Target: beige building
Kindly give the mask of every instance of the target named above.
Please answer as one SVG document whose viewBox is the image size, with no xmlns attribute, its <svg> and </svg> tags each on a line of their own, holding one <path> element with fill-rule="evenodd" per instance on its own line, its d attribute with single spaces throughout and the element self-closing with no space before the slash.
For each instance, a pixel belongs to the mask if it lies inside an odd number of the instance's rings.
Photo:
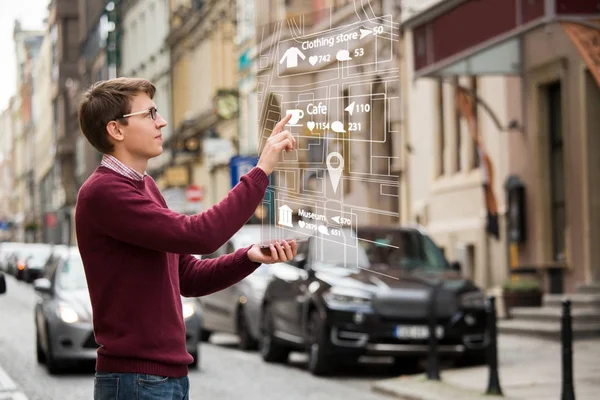
<svg viewBox="0 0 600 400">
<path fill-rule="evenodd" d="M 173 168 L 168 169 L 159 183 L 164 188 L 194 184 L 199 185 L 204 194 L 202 201 L 194 206 L 196 211 L 208 208 L 222 199 L 231 188 L 229 170 L 229 162 L 232 156 L 237 153 L 237 122 L 238 106 L 237 89 L 238 85 L 236 55 L 234 43 L 235 29 L 235 3 L 224 1 L 207 1 L 198 6 L 198 2 L 175 1 L 172 5 L 171 32 L 167 40 L 171 47 L 171 68 L 173 99 L 171 125 L 174 133 L 165 147 L 173 151 Z"/>
<path fill-rule="evenodd" d="M 12 132 L 13 127 L 11 110 L 13 99 L 11 99 L 6 109 L 0 115 L 0 132 L 3 132 L 0 136 L 0 223 L 12 223 L 14 214 L 12 205 L 13 185 Z M 0 241 L 5 240 L 9 240 L 11 236 L 11 232 L 7 229 L 0 229 Z"/>
<path fill-rule="evenodd" d="M 167 120 L 169 124 L 162 129 L 163 141 L 168 141 L 171 134 L 171 100 L 170 49 L 165 40 L 169 32 L 169 7 L 168 0 L 141 0 L 123 2 L 123 25 L 120 76 L 139 77 L 150 80 L 156 86 L 156 92 L 153 99 L 161 116 Z M 171 152 L 165 151 L 162 155 L 151 160 L 148 165 L 148 172 L 156 178 L 160 176 L 171 160 Z"/>
<path fill-rule="evenodd" d="M 504 132 L 495 121 L 509 121 L 507 77 L 485 76 L 468 76 L 452 71 L 446 71 L 437 75 L 420 79 L 414 73 L 413 29 L 408 25 L 405 32 L 405 83 L 406 107 L 408 122 L 408 135 L 412 153 L 410 157 L 411 219 L 422 224 L 442 248 L 449 259 L 461 261 L 463 272 L 481 286 L 488 287 L 500 284 L 507 278 L 507 253 L 505 227 L 506 206 L 503 186 L 509 174 L 509 133 Z M 475 110 L 478 133 L 487 151 L 494 170 L 493 191 L 497 199 L 500 231 L 499 239 L 486 234 L 487 210 L 482 186 L 485 177 L 475 143 L 471 136 L 468 125 L 458 112 L 456 96 L 458 86 L 471 90 L 482 102 Z M 418 15 L 422 3 L 412 1 L 407 8 L 404 19 Z"/>
<path fill-rule="evenodd" d="M 357 12 L 353 1 L 326 1 L 310 4 L 300 1 L 291 1 L 283 8 L 257 14 L 258 31 L 262 37 L 257 47 L 259 114 L 259 134 L 263 144 L 276 122 L 292 109 L 300 117 L 288 129 L 298 138 L 298 150 L 283 158 L 274 176 L 274 191 L 288 198 L 298 198 L 297 208 L 305 195 L 310 194 L 327 202 L 338 203 L 355 214 L 357 225 L 396 224 L 407 217 L 408 183 L 403 177 L 406 172 L 405 140 L 399 66 L 401 42 L 399 31 L 394 24 L 397 10 L 392 1 L 376 1 Z M 335 191 L 331 177 L 335 175 L 327 168 L 327 158 L 332 152 L 342 155 L 341 179 Z M 341 161 L 336 157 L 329 159 L 332 167 Z M 337 39 L 342 32 L 351 35 L 345 39 Z"/>
<path fill-rule="evenodd" d="M 457 134 L 458 122 L 453 121 L 455 110 L 447 93 L 448 84 L 436 87 L 435 79 L 443 78 L 451 83 L 455 77 L 470 76 L 471 86 L 476 83 L 476 93 L 481 99 L 477 112 L 481 133 L 496 171 L 495 188 L 501 218 L 500 233 L 506 245 L 495 242 L 480 255 L 479 247 L 475 248 L 475 279 L 488 286 L 511 271 L 532 274 L 540 278 L 543 292 L 554 294 L 576 291 L 577 286 L 599 279 L 600 251 L 595 244 L 600 237 L 600 192 L 594 188 L 600 172 L 597 155 L 600 100 L 598 58 L 600 35 L 597 3 L 583 0 L 504 3 L 491 0 L 442 1 L 428 3 L 428 9 L 418 9 L 405 21 L 408 67 L 413 72 L 406 84 L 414 83 L 414 96 L 409 103 L 416 108 L 411 115 L 411 136 L 418 147 L 418 133 L 432 141 L 419 153 L 435 155 L 427 174 L 433 178 L 429 188 L 424 182 L 413 184 L 414 197 L 425 199 L 420 207 L 414 206 L 450 254 L 456 255 L 456 242 L 470 243 L 478 229 L 480 242 L 485 235 L 476 227 L 477 215 L 483 208 L 477 186 L 486 177 L 475 177 L 480 169 L 470 169 L 468 144 Z M 465 35 L 457 28 L 474 19 L 481 21 Z M 429 108 L 433 115 L 418 114 Z M 421 102 L 432 105 L 419 110 Z M 462 150 L 457 145 L 459 136 Z"/>
<path fill-rule="evenodd" d="M 541 25 L 530 31 L 523 39 L 524 55 L 522 61 L 525 74 L 525 80 L 514 80 L 508 88 L 510 97 L 516 100 L 509 103 L 511 114 L 523 124 L 524 130 L 521 134 L 511 136 L 510 157 L 511 172 L 520 178 L 526 190 L 526 239 L 516 244 L 516 266 L 537 268 L 545 278 L 546 288 L 553 293 L 574 291 L 578 285 L 600 281 L 600 248 L 597 244 L 600 240 L 600 164 L 597 152 L 600 147 L 600 71 L 597 63 L 600 46 L 600 26 L 597 22 L 598 9 L 588 8 L 590 14 L 588 18 L 556 20 L 550 25 Z"/>
<path fill-rule="evenodd" d="M 33 77 L 35 88 L 32 101 L 34 122 L 34 156 L 36 161 L 34 171 L 35 186 L 38 190 L 37 213 L 44 220 L 47 216 L 48 211 L 53 211 L 56 207 L 52 202 L 52 198 L 46 195 L 42 196 L 41 193 L 51 193 L 46 187 L 55 183 L 54 169 L 56 149 L 56 139 L 54 129 L 54 115 L 52 103 L 53 86 L 52 73 L 52 41 L 48 31 L 44 37 L 34 68 Z"/>
<path fill-rule="evenodd" d="M 34 120 L 32 100 L 33 86 L 33 74 L 35 63 L 44 35 L 44 31 L 23 30 L 17 20 L 14 27 L 13 35 L 17 65 L 16 95 L 14 120 L 18 121 L 15 125 L 13 141 L 15 150 L 15 183 L 16 205 L 15 216 L 18 234 L 17 240 L 37 241 L 39 237 L 40 217 L 36 210 L 37 192 L 35 184 L 34 167 L 35 163 L 34 152 Z"/>
</svg>

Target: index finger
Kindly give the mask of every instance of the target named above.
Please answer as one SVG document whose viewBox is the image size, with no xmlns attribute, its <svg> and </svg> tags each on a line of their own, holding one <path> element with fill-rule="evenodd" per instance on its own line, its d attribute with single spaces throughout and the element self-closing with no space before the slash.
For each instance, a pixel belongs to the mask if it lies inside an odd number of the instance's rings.
<svg viewBox="0 0 600 400">
<path fill-rule="evenodd" d="M 282 120 L 278 122 L 272 132 L 271 136 L 273 136 L 279 133 L 287 123 L 292 117 L 292 116 L 291 112 L 290 114 L 286 114 L 286 115 Z"/>
</svg>

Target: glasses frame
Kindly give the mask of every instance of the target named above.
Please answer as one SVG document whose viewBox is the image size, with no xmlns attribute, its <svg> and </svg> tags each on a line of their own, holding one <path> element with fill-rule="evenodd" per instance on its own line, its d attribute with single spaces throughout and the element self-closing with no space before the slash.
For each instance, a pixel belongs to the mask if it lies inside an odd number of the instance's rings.
<svg viewBox="0 0 600 400">
<path fill-rule="evenodd" d="M 115 118 L 115 120 L 123 119 L 126 118 L 137 115 L 150 114 L 152 119 L 152 120 L 156 120 L 157 115 L 158 111 L 156 107 L 150 107 L 150 108 L 136 112 L 123 115 L 120 116 Z"/>
</svg>

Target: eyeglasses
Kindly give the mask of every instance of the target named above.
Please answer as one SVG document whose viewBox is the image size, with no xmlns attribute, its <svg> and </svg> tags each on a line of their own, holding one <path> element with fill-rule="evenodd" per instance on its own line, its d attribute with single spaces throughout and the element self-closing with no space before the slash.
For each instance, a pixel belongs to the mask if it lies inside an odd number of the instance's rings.
<svg viewBox="0 0 600 400">
<path fill-rule="evenodd" d="M 116 117 L 115 120 L 131 117 L 131 116 L 147 114 L 149 113 L 152 119 L 152 120 L 156 120 L 157 112 L 157 108 L 155 107 L 151 107 L 151 108 L 144 110 Z"/>
</svg>

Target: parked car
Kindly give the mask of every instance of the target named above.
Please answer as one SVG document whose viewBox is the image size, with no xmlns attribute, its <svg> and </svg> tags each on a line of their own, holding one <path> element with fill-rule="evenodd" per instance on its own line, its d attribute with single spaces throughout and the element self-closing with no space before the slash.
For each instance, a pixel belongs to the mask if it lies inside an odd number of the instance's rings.
<svg viewBox="0 0 600 400">
<path fill-rule="evenodd" d="M 212 294 L 201 297 L 203 313 L 202 340 L 208 340 L 213 332 L 225 332 L 234 334 L 239 337 L 239 348 L 243 350 L 257 349 L 260 332 L 260 313 L 264 291 L 271 276 L 270 265 L 263 264 L 247 277 L 233 286 Z M 227 254 L 232 253 L 241 248 L 247 247 L 261 240 L 261 225 L 245 225 L 224 245 L 214 253 L 202 258 L 215 258 Z"/>
<path fill-rule="evenodd" d="M 3 265 L 3 269 L 8 275 L 16 276 L 18 268 L 18 263 L 20 258 L 20 254 L 27 245 L 26 243 L 20 242 L 5 242 L 0 245 L 0 259 Z"/>
<path fill-rule="evenodd" d="M 28 283 L 32 283 L 36 279 L 42 276 L 44 267 L 49 258 L 54 251 L 66 250 L 68 248 L 63 245 L 55 245 L 39 243 L 30 243 L 25 246 L 22 253 L 22 260 L 23 270 L 19 269 L 20 275 L 17 277 Z"/>
<path fill-rule="evenodd" d="M 0 242 L 0 270 L 10 274 L 9 265 L 15 251 L 21 243 L 15 242 Z"/>
<path fill-rule="evenodd" d="M 44 363 L 51 374 L 59 373 L 65 365 L 73 362 L 96 359 L 98 345 L 95 340 L 92 323 L 92 310 L 82 261 L 77 247 L 57 249 L 45 265 L 43 277 L 34 281 L 34 289 L 40 296 L 35 306 L 36 344 L 37 359 L 39 363 Z M 197 299 L 182 299 L 184 316 L 186 324 L 186 339 L 188 352 L 195 358 L 192 366 L 197 366 L 199 361 L 198 345 L 201 322 L 200 308 Z"/>
<path fill-rule="evenodd" d="M 8 273 L 15 276 L 19 280 L 23 280 L 30 283 L 41 275 L 43 267 L 53 250 L 54 245 L 43 243 L 13 243 L 12 250 L 8 260 L 7 267 Z"/>
<path fill-rule="evenodd" d="M 291 350 L 306 350 L 309 355 L 308 367 L 311 373 L 319 375 L 331 372 L 339 362 L 354 362 L 361 356 L 392 356 L 399 364 L 425 356 L 428 350 L 429 295 L 435 281 L 441 284 L 436 300 L 438 349 L 442 355 L 469 357 L 483 357 L 487 345 L 485 303 L 484 293 L 468 280 L 461 278 L 456 264 L 450 264 L 439 248 L 425 233 L 417 229 L 394 227 L 361 228 L 358 232 L 341 229 L 343 241 L 332 241 L 330 237 L 314 236 L 299 245 L 298 255 L 292 262 L 274 265 L 272 269 L 273 278 L 267 286 L 262 307 L 260 348 L 262 357 L 266 362 L 285 362 Z"/>
</svg>

